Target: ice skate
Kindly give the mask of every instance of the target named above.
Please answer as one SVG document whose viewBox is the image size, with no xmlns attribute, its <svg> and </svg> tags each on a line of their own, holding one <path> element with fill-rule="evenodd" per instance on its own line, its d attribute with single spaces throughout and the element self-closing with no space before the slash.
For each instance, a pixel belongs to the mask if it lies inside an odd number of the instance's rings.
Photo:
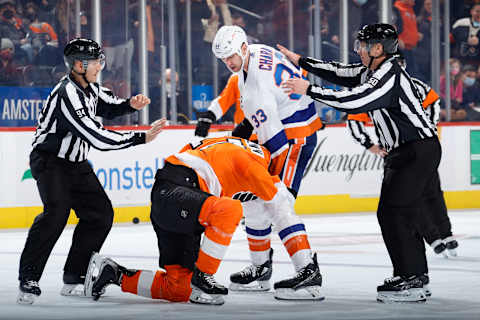
<svg viewBox="0 0 480 320">
<path fill-rule="evenodd" d="M 428 274 L 423 274 L 425 275 L 420 276 L 421 281 L 422 279 L 423 285 L 423 289 L 425 293 L 426 297 L 431 297 L 432 295 L 432 293 L 429 286 L 429 278 Z"/>
<path fill-rule="evenodd" d="M 129 275 L 134 275 L 138 270 L 130 270 L 118 264 L 110 258 L 102 256 L 94 252 L 90 261 L 85 282 L 85 295 L 94 298 L 94 300 L 98 300 L 100 296 L 104 294 L 107 286 L 111 284 L 121 285 L 122 277 L 124 274 Z"/>
<path fill-rule="evenodd" d="M 274 284 L 275 291 L 274 296 L 276 299 L 283 300 L 316 300 L 320 301 L 326 299 L 321 290 L 322 278 L 317 261 L 316 253 L 313 257 L 313 262 L 309 264 L 298 272 L 293 278 L 283 280 Z"/>
<path fill-rule="evenodd" d="M 228 294 L 228 289 L 216 282 L 213 275 L 207 274 L 201 271 L 195 267 L 191 281 L 192 292 L 189 299 L 191 303 L 206 304 L 217 305 L 221 305 L 225 302 L 222 296 Z"/>
<path fill-rule="evenodd" d="M 20 280 L 19 289 L 19 293 L 17 299 L 17 303 L 20 304 L 33 304 L 33 303 L 37 297 L 41 295 L 41 291 L 37 281 L 31 280 Z"/>
<path fill-rule="evenodd" d="M 447 249 L 446 245 L 445 244 L 441 239 L 436 239 L 431 245 L 432 248 L 435 253 L 435 254 L 440 255 L 444 257 L 448 257 L 446 249 Z"/>
<path fill-rule="evenodd" d="M 248 266 L 239 272 L 235 273 L 230 276 L 231 283 L 229 289 L 233 291 L 250 291 L 254 292 L 259 291 L 269 291 L 271 287 L 270 281 L 272 274 L 272 263 L 273 249 L 270 249 L 269 260 L 262 264 L 257 266 L 253 265 Z"/>
<path fill-rule="evenodd" d="M 377 301 L 385 303 L 406 302 L 426 302 L 426 293 L 424 292 L 423 283 L 421 276 L 413 276 L 406 278 L 398 276 L 394 277 L 385 279 L 383 284 L 377 287 Z"/>
<path fill-rule="evenodd" d="M 444 239 L 444 240 L 448 254 L 448 255 L 453 257 L 457 257 L 457 252 L 456 250 L 458 246 L 458 242 L 451 236 Z"/>
<path fill-rule="evenodd" d="M 63 280 L 64 284 L 61 290 L 60 294 L 64 296 L 66 296 L 85 297 L 84 288 L 85 277 L 76 274 L 65 272 L 63 276 Z"/>
</svg>

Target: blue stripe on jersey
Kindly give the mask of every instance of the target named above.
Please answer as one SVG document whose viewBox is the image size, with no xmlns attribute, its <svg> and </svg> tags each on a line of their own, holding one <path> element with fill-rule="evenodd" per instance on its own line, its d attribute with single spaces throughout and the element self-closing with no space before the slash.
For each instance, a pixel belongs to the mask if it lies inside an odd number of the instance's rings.
<svg viewBox="0 0 480 320">
<path fill-rule="evenodd" d="M 307 137 L 305 145 L 302 147 L 299 158 L 296 165 L 296 170 L 295 175 L 293 179 L 291 188 L 295 190 L 298 193 L 300 186 L 301 181 L 303 177 L 305 169 L 312 156 L 317 144 L 317 132 Z"/>
<path fill-rule="evenodd" d="M 274 136 L 270 139 L 264 143 L 264 147 L 266 147 L 272 154 L 279 150 L 282 147 L 288 143 L 288 141 L 284 130 L 282 130 L 279 132 Z"/>
<path fill-rule="evenodd" d="M 305 227 L 304 224 L 295 224 L 297 225 L 290 226 L 284 229 L 279 232 L 279 236 L 282 240 L 287 236 L 290 234 L 300 231 L 305 231 Z"/>
<path fill-rule="evenodd" d="M 280 121 L 284 124 L 286 124 L 300 122 L 306 121 L 310 119 L 313 116 L 317 114 L 315 107 L 313 102 L 309 104 L 308 108 L 301 110 L 297 111 L 293 114 L 290 116 Z"/>
<path fill-rule="evenodd" d="M 246 227 L 246 230 L 247 234 L 254 236 L 265 236 L 271 234 L 271 227 L 269 227 L 266 229 L 262 230 L 258 230 L 252 229 L 248 227 Z"/>
</svg>

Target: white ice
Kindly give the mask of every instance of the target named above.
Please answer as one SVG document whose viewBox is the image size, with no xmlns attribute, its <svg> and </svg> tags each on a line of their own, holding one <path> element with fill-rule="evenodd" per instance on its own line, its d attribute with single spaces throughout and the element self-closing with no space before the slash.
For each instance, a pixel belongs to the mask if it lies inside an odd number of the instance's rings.
<svg viewBox="0 0 480 320">
<path fill-rule="evenodd" d="M 391 264 L 381 237 L 375 214 L 365 213 L 302 216 L 306 226 L 312 248 L 316 251 L 324 281 L 323 287 L 326 300 L 319 302 L 276 301 L 271 293 L 229 293 L 223 306 L 206 306 L 187 303 L 171 303 L 160 300 L 152 300 L 122 292 L 115 286 L 108 287 L 106 295 L 96 302 L 86 298 L 59 296 L 62 285 L 62 270 L 71 241 L 73 228 L 69 227 L 64 231 L 51 255 L 40 283 L 42 294 L 32 306 L 16 305 L 18 261 L 28 230 L 0 230 L 0 279 L 0 319 L 210 319 L 395 319 L 480 319 L 480 211 L 458 211 L 450 213 L 454 234 L 459 239 L 458 257 L 447 259 L 435 255 L 429 247 L 427 251 L 433 295 L 426 303 L 410 304 L 383 304 L 376 302 L 376 286 L 392 273 Z M 158 265 L 158 251 L 154 231 L 149 223 L 135 225 L 127 224 L 113 226 L 101 253 L 110 256 L 127 267 L 156 270 Z M 225 285 L 229 285 L 229 274 L 243 268 L 250 260 L 244 231 L 238 228 L 228 252 L 216 276 L 217 280 Z M 275 250 L 273 282 L 294 274 L 288 255 L 276 235 L 272 239 L 272 246 Z"/>
</svg>

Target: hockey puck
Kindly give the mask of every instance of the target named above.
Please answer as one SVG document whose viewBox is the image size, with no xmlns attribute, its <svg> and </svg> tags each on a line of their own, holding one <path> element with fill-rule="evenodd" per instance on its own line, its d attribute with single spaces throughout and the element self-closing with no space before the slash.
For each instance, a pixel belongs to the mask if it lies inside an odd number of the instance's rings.
<svg viewBox="0 0 480 320">
<path fill-rule="evenodd" d="M 134 224 L 138 224 L 140 221 L 138 217 L 134 217 L 132 220 L 132 221 Z"/>
</svg>

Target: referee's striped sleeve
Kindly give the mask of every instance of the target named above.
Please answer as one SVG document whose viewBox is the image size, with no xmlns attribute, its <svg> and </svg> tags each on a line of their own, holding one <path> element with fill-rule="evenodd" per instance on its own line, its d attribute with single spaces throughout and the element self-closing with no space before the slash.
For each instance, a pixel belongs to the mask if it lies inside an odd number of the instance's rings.
<svg viewBox="0 0 480 320">
<path fill-rule="evenodd" d="M 349 90 L 334 90 L 325 88 L 311 84 L 308 88 L 306 94 L 318 101 L 331 106 L 341 111 L 355 114 L 388 107 L 391 103 L 392 96 L 394 92 L 394 88 L 396 75 L 392 72 L 390 68 L 380 68 L 370 77 L 368 81 Z"/>
<path fill-rule="evenodd" d="M 130 99 L 123 99 L 118 97 L 114 95 L 112 91 L 102 86 L 96 85 L 94 90 L 98 90 L 98 101 L 96 114 L 107 119 L 112 119 L 116 117 L 135 112 L 136 110 L 130 106 Z"/>
<path fill-rule="evenodd" d="M 68 126 L 74 133 L 86 141 L 95 148 L 101 150 L 113 150 L 126 148 L 135 145 L 145 143 L 145 133 L 140 133 L 132 132 L 122 133 L 105 129 L 101 124 L 91 117 L 86 107 L 82 102 L 74 86 L 70 84 L 67 84 L 60 100 L 60 112 L 65 119 Z"/>
<path fill-rule="evenodd" d="M 367 68 L 361 64 L 345 64 L 334 62 L 327 62 L 309 57 L 303 57 L 299 59 L 299 66 L 308 71 L 323 79 L 335 84 L 347 87 L 355 87 L 361 83 L 361 74 L 367 70 Z"/>
<path fill-rule="evenodd" d="M 367 149 L 368 149 L 374 145 L 370 136 L 366 130 L 366 129 L 363 122 L 355 120 L 349 120 L 351 119 L 347 120 L 347 126 L 348 130 L 355 141 L 356 141 L 360 144 Z"/>
<path fill-rule="evenodd" d="M 430 121 L 437 127 L 440 117 L 440 100 L 441 100 L 437 93 L 426 83 L 416 78 L 412 77 L 411 79 L 418 89 L 422 100 L 422 105 Z"/>
</svg>

